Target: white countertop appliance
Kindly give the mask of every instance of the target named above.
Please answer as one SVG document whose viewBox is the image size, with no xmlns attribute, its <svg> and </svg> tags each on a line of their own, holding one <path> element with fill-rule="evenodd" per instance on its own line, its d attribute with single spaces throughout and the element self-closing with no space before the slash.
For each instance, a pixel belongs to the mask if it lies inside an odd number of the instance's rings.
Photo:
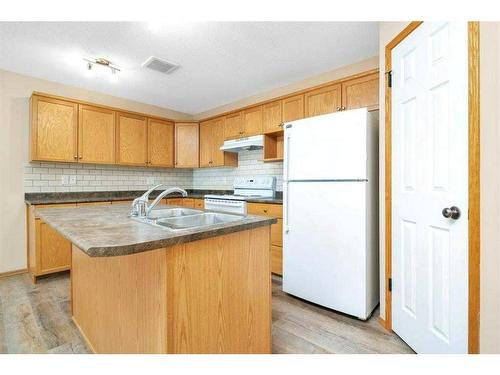
<svg viewBox="0 0 500 375">
<path fill-rule="evenodd" d="M 233 184 L 234 194 L 230 195 L 205 195 L 204 199 L 205 209 L 238 214 L 245 215 L 247 214 L 247 206 L 246 199 L 251 198 L 272 198 L 275 196 L 276 188 L 276 177 L 270 176 L 260 176 L 258 177 L 235 177 Z"/>
<path fill-rule="evenodd" d="M 379 302 L 378 205 L 378 112 L 370 112 L 363 108 L 303 119 L 285 124 L 284 179 L 284 207 L 283 290 L 288 293 L 326 307 L 366 320 Z"/>
</svg>

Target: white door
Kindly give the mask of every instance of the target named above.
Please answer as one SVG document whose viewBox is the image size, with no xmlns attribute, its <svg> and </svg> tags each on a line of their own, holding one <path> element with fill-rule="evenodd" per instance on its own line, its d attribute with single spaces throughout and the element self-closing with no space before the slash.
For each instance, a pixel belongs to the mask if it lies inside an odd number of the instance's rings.
<svg viewBox="0 0 500 375">
<path fill-rule="evenodd" d="M 467 23 L 430 23 L 424 22 L 392 51 L 392 190 L 393 207 L 392 212 L 392 273 L 393 283 L 392 292 L 393 328 L 417 353 L 466 353 L 468 340 L 468 70 Z M 458 218 L 446 218 L 451 212 L 442 209 L 457 206 L 461 212 Z"/>
<path fill-rule="evenodd" d="M 313 117 L 292 122 L 285 125 L 285 166 L 284 175 L 286 180 L 363 180 L 367 178 L 367 162 L 366 158 L 368 114 L 366 108 Z"/>
</svg>

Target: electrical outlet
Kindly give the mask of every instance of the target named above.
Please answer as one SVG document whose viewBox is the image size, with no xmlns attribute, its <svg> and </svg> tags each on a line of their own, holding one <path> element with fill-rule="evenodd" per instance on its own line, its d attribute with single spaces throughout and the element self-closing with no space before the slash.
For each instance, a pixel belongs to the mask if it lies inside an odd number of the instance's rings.
<svg viewBox="0 0 500 375">
<path fill-rule="evenodd" d="M 69 184 L 72 185 L 76 185 L 77 176 L 76 175 L 72 175 L 70 176 L 69 177 Z"/>
<path fill-rule="evenodd" d="M 61 184 L 64 185 L 68 185 L 69 183 L 69 176 L 67 175 L 62 175 L 61 178 Z"/>
<path fill-rule="evenodd" d="M 154 177 L 147 177 L 146 180 L 146 184 L 149 185 L 153 185 L 154 183 Z"/>
</svg>

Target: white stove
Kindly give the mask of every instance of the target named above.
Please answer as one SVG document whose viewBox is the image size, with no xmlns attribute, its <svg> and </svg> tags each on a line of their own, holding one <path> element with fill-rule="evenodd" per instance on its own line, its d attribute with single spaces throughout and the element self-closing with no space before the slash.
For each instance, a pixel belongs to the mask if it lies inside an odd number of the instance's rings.
<svg viewBox="0 0 500 375">
<path fill-rule="evenodd" d="M 246 200 L 252 198 L 272 198 L 275 196 L 276 188 L 276 178 L 270 176 L 250 177 L 252 178 L 240 177 L 236 177 L 233 183 L 234 194 L 230 195 L 205 195 L 204 199 L 205 209 L 238 214 L 245 215 L 247 214 L 247 205 Z"/>
</svg>

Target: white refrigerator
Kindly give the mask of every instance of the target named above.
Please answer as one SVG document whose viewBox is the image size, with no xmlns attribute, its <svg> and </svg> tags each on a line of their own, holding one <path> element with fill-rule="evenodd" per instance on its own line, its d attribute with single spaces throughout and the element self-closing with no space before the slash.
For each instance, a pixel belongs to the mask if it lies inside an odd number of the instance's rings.
<svg viewBox="0 0 500 375">
<path fill-rule="evenodd" d="M 378 112 L 369 112 L 365 108 L 302 119 L 285 124 L 284 137 L 284 207 L 283 290 L 290 294 L 323 306 L 363 319 L 368 319 L 379 301 L 378 174 Z"/>
</svg>

